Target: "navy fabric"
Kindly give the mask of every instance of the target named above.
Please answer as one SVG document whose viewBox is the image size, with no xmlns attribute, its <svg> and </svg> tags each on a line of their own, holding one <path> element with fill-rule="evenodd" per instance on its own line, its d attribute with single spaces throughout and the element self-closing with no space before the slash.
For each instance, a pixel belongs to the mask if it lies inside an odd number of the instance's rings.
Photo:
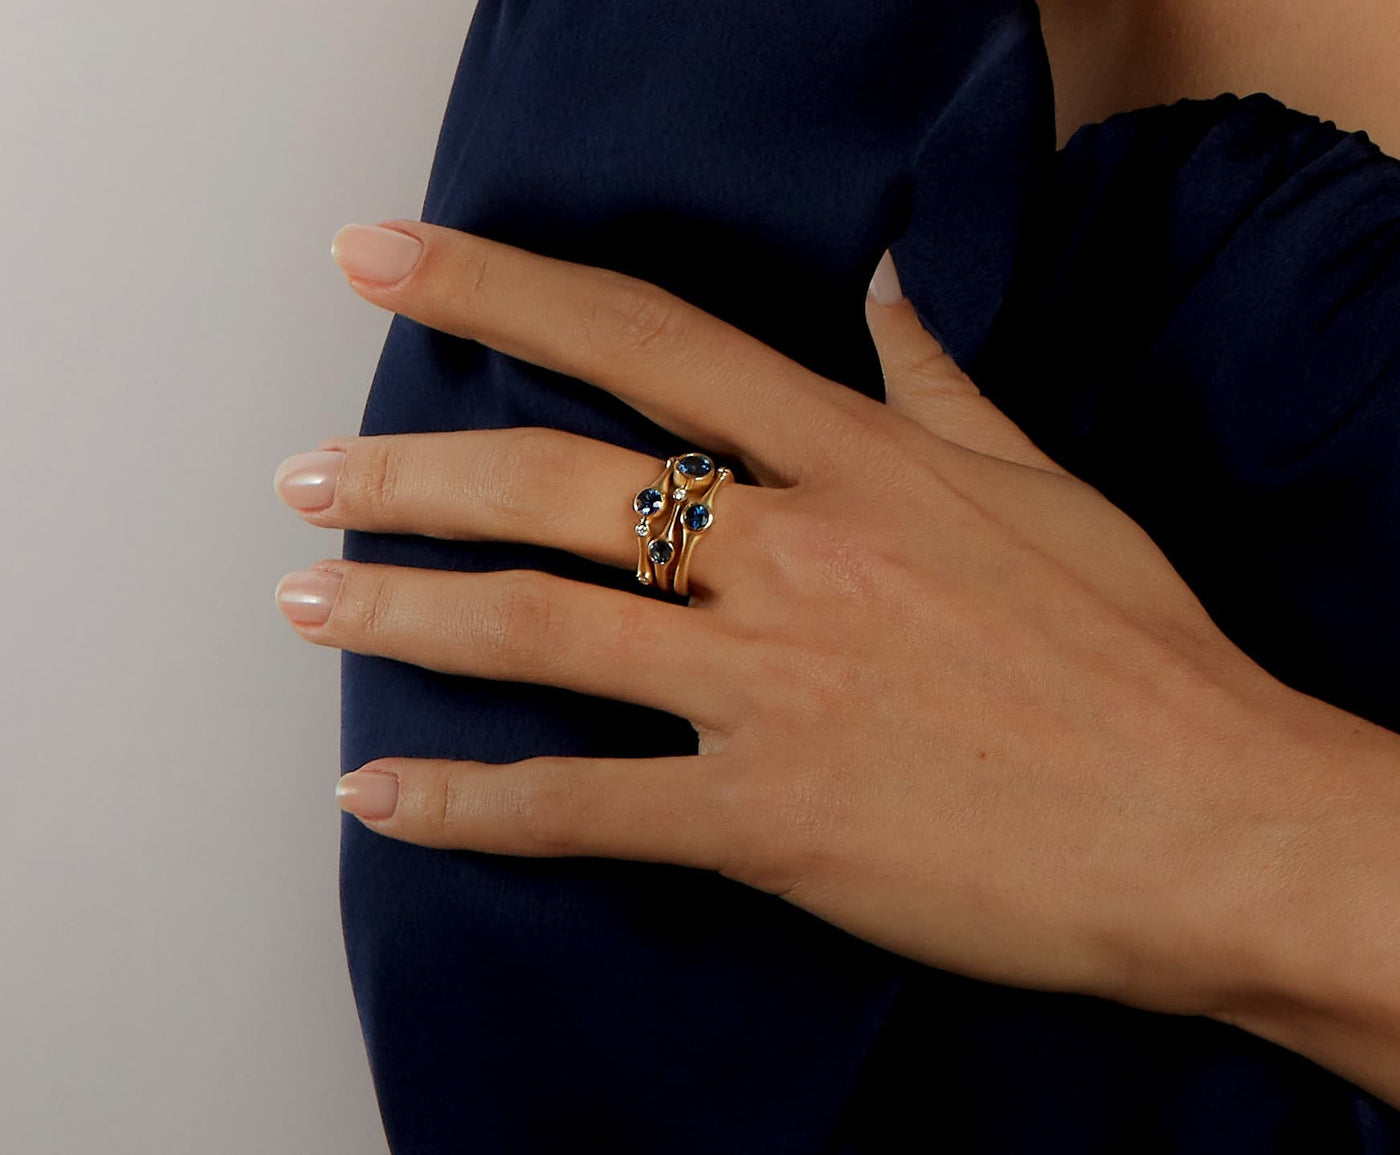
<svg viewBox="0 0 1400 1155">
<path fill-rule="evenodd" d="M 1288 683 L 1396 729 L 1397 544 L 1400 339 L 1396 332 L 1400 166 L 1368 145 L 1261 98 L 1188 103 L 1114 118 L 1055 152 L 1051 85 L 1034 4 L 1020 0 L 812 0 L 798 7 L 764 0 L 478 0 L 444 119 L 422 219 L 655 282 L 850 388 L 881 398 L 881 369 L 864 321 L 864 288 L 885 246 L 922 318 L 993 399 L 1053 456 L 1127 510 L 1152 534 L 1235 642 Z M 1097 999 L 1000 988 L 924 967 L 870 945 L 778 899 L 688 867 L 595 859 L 533 859 L 429 849 L 380 836 L 347 814 L 342 827 L 341 895 L 347 957 L 386 1133 L 395 1153 L 668 1152 L 1368 1152 L 1400 1150 L 1398 1113 L 1301 1057 L 1209 1020 L 1150 1014 Z M 387 754 L 508 761 L 540 754 L 647 756 L 694 752 L 696 735 L 685 718 L 549 687 L 440 675 L 383 658 L 344 654 L 342 771 Z M 686 446 L 605 391 L 396 316 L 372 382 L 363 434 L 547 424 L 664 457 Z M 529 567 L 665 599 L 624 571 L 537 546 L 346 533 L 346 558 L 465 571 Z M 631 532 L 630 494 L 619 494 L 619 532 Z"/>
</svg>

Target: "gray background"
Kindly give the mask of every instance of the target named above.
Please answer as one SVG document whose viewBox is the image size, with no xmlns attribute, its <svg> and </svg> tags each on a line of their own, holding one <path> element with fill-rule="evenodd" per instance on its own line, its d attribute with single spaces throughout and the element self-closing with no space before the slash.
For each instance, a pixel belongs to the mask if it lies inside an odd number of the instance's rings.
<svg viewBox="0 0 1400 1155">
<path fill-rule="evenodd" d="M 0 736 L 5 784 L 0 801 L 0 1148 L 6 1155 L 376 1153 L 386 1151 L 349 984 L 337 906 L 338 653 L 300 641 L 274 607 L 272 591 L 282 573 L 340 551 L 340 534 L 308 527 L 275 499 L 270 482 L 278 462 L 330 435 L 354 433 L 389 317 L 353 295 L 328 253 L 340 223 L 419 215 L 438 129 L 473 0 L 249 0 L 217 4 L 186 0 L 6 0 L 0 32 L 0 254 Z"/>
</svg>

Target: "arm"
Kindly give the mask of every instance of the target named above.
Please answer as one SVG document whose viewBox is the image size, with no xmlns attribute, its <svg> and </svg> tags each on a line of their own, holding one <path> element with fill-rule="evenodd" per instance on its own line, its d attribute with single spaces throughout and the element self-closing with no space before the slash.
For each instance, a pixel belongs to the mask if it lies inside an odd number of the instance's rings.
<svg viewBox="0 0 1400 1155">
<path fill-rule="evenodd" d="M 1336 122 L 1344 131 L 1365 130 L 1386 151 L 1400 156 L 1400 92 L 1394 80 L 1400 72 L 1400 8 L 1390 0 L 1337 0 L 1324 4 L 1306 0 L 1043 0 L 1040 6 L 1056 89 L 1059 136 L 1063 143 L 1079 127 L 1118 112 L 1188 97 L 1207 98 L 1223 92 L 1267 92 L 1286 104 Z"/>
<path fill-rule="evenodd" d="M 1257 953 L 1252 973 L 1241 973 L 1238 997 L 1211 1015 L 1304 1055 L 1395 1105 L 1400 1105 L 1400 736 L 1306 695 L 1285 691 L 1295 699 L 1285 717 L 1298 720 L 1288 748 L 1296 766 L 1323 767 L 1323 771 L 1288 776 L 1317 784 L 1310 796 L 1299 790 L 1295 799 L 1296 827 L 1276 826 L 1280 850 L 1259 877 L 1266 880 L 1259 907 Z"/>
</svg>

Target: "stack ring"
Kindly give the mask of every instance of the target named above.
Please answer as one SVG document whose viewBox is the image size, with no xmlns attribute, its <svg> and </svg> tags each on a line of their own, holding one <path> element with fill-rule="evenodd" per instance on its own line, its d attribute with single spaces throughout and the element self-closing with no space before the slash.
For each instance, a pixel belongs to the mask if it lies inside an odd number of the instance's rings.
<svg viewBox="0 0 1400 1155">
<path fill-rule="evenodd" d="M 640 491 L 633 500 L 633 508 L 641 517 L 634 527 L 639 543 L 639 560 L 636 576 L 639 581 L 686 597 L 689 592 L 688 574 L 691 556 L 696 541 L 713 522 L 714 491 L 732 474 L 729 469 L 717 466 L 709 456 L 698 452 L 688 452 L 667 459 L 660 477 L 650 486 Z"/>
</svg>

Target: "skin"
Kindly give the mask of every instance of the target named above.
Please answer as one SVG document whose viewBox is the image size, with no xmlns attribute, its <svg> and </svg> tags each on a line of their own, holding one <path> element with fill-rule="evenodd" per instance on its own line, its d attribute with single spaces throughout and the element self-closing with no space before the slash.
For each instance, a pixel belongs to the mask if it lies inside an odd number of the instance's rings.
<svg viewBox="0 0 1400 1155">
<path fill-rule="evenodd" d="M 664 709 L 691 720 L 699 738 L 696 756 L 635 759 L 538 757 L 504 765 L 385 757 L 346 777 L 398 780 L 397 810 L 369 828 L 420 845 L 532 856 L 589 855 L 671 862 L 714 871 L 787 900 L 860 937 L 930 965 L 1009 985 L 1085 993 L 1154 1011 L 1214 1016 L 1294 1049 L 1400 1106 L 1400 736 L 1279 683 L 1224 637 L 1143 529 L 1039 451 L 946 356 L 905 301 L 865 306 L 887 379 L 887 405 L 817 375 L 726 323 L 647 282 L 416 221 L 387 224 L 425 242 L 415 269 L 390 286 L 349 278 L 371 303 L 608 390 L 691 445 L 746 467 L 759 484 L 726 483 L 692 561 L 690 598 L 643 596 L 530 570 L 463 574 L 324 559 L 312 569 L 343 578 L 326 623 L 294 626 L 305 640 L 454 673 L 548 684 Z M 634 571 L 638 550 L 629 498 L 657 478 L 659 459 L 561 431 L 528 428 L 336 438 L 320 446 L 346 453 L 331 504 L 301 515 L 317 527 L 541 543 Z M 556 500 L 560 476 L 586 479 L 565 517 Z M 685 651 L 685 670 L 659 658 Z"/>
<path fill-rule="evenodd" d="M 1400 10 L 1394 0 L 1073 0 L 1040 0 L 1039 7 L 1056 93 L 1057 133 L 1062 146 L 1079 127 L 1128 110 L 1190 98 L 1208 99 L 1222 92 L 1267 92 L 1289 106 L 1334 122 L 1344 131 L 1364 131 L 1391 157 L 1400 157 Z M 1353 1027 L 1339 1037 L 1327 1012 L 1260 1010 L 1222 1017 L 1325 1062 L 1323 1052 L 1339 1056 L 1351 1071 L 1385 1070 L 1398 1031 L 1394 1011 L 1375 1005 L 1369 1015 L 1352 1012 Z M 1372 901 L 1387 897 L 1383 884 Z M 1394 1074 L 1380 1076 L 1393 1089 Z"/>
<path fill-rule="evenodd" d="M 1365 130 L 1389 155 L 1400 157 L 1400 6 L 1388 0 L 1040 0 L 1042 22 L 1055 85 L 1059 134 L 1062 143 L 1078 128 L 1118 112 L 1185 98 L 1211 98 L 1222 92 L 1267 92 L 1292 107 L 1331 120 L 1345 131 Z"/>
</svg>

